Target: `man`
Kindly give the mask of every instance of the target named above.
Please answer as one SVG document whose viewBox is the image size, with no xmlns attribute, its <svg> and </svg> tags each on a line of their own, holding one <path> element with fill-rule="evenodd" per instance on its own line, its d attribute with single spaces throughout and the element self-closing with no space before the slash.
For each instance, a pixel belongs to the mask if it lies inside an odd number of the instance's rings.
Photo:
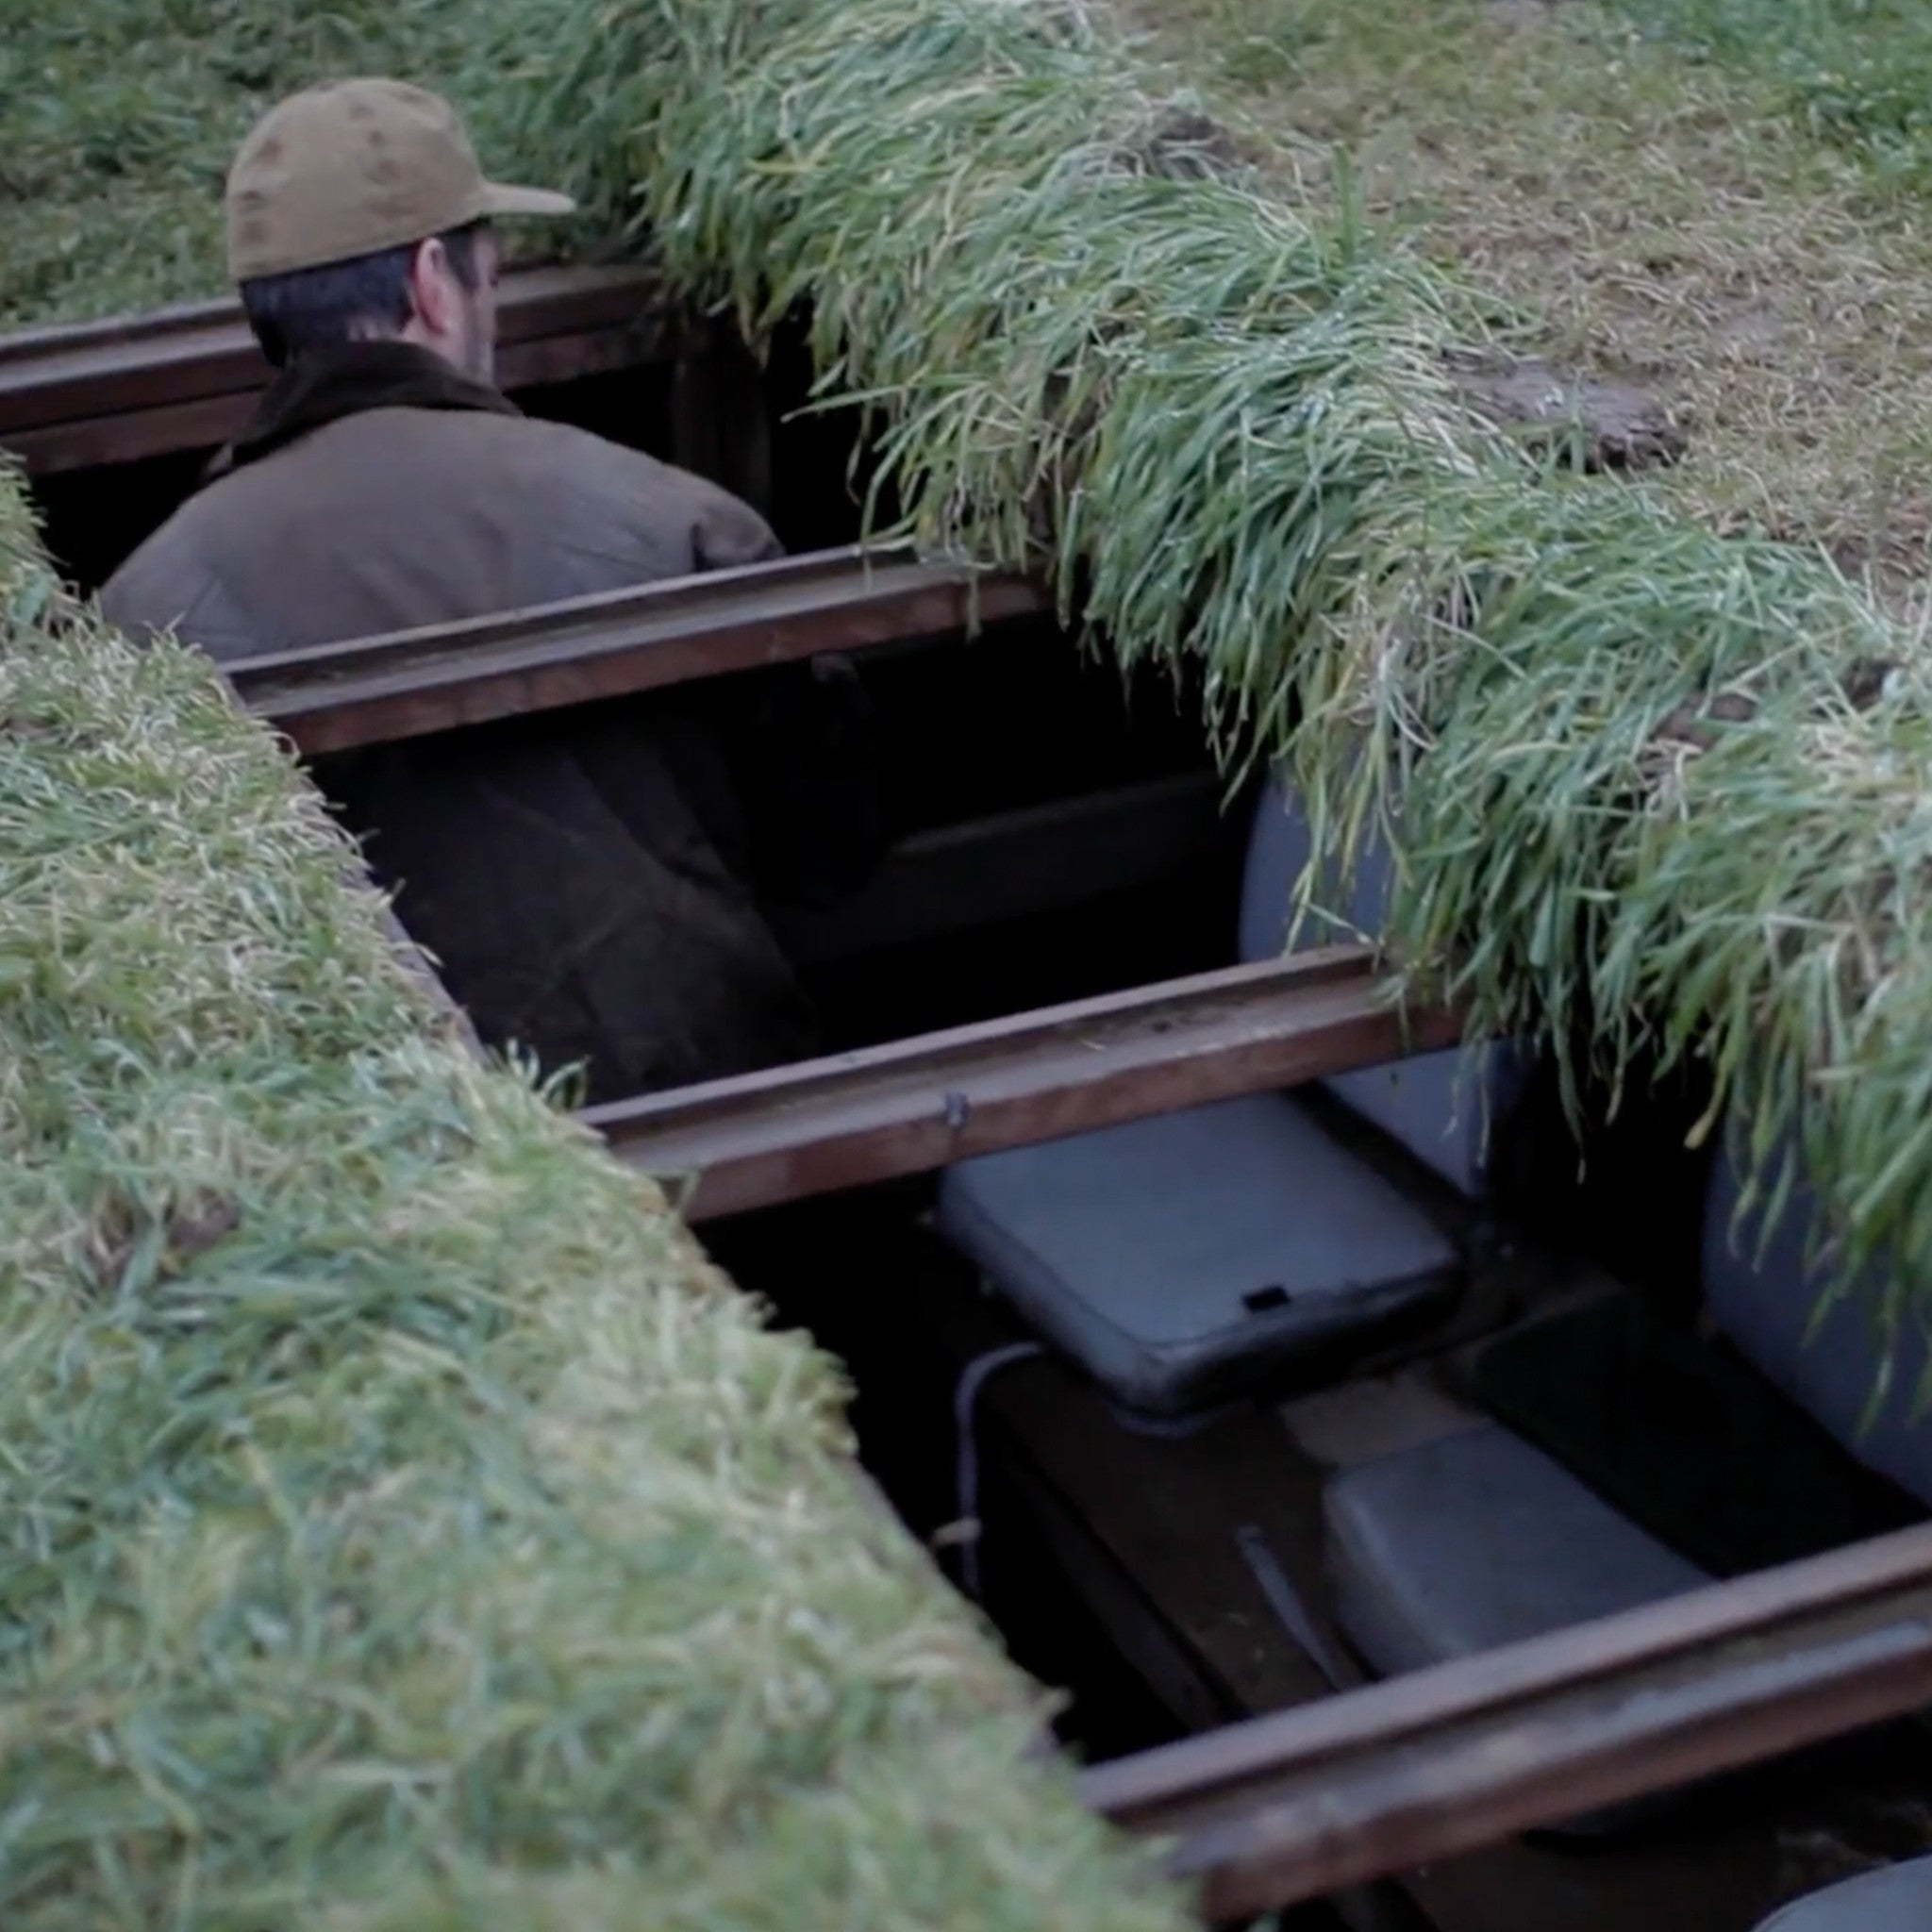
<svg viewBox="0 0 1932 1932">
<path fill-rule="evenodd" d="M 210 481 L 125 562 L 102 593 L 103 611 L 124 627 L 177 633 L 223 660 L 491 612 L 776 556 L 777 542 L 754 510 L 704 480 L 576 429 L 525 418 L 492 385 L 498 251 L 495 218 L 568 212 L 567 196 L 487 181 L 454 109 L 417 87 L 372 78 L 315 89 L 282 102 L 248 136 L 230 173 L 225 208 L 229 267 L 258 341 L 278 373 L 249 426 L 213 466 Z M 531 1047 L 546 1066 L 588 1059 L 593 1097 L 642 1091 L 798 1057 L 813 1034 L 807 1004 L 743 881 L 755 841 L 724 748 L 700 705 L 670 694 L 571 719 L 534 719 L 335 761 L 318 776 L 371 838 L 372 862 L 488 1041 Z"/>
</svg>

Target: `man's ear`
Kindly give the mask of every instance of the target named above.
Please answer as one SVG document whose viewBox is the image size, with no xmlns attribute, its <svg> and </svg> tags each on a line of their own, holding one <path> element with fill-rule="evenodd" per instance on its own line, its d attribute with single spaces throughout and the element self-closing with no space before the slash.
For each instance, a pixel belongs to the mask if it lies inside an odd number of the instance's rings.
<svg viewBox="0 0 1932 1932">
<path fill-rule="evenodd" d="M 458 281 L 443 240 L 432 237 L 419 244 L 412 258 L 409 287 L 414 312 L 425 332 L 436 338 L 448 334 L 457 326 Z"/>
</svg>

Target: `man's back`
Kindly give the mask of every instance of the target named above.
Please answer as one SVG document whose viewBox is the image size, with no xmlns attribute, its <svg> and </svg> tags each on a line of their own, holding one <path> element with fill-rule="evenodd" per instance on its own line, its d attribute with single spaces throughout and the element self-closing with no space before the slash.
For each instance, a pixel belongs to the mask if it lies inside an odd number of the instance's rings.
<svg viewBox="0 0 1932 1932">
<path fill-rule="evenodd" d="M 594 1098 L 706 1078 L 803 1054 L 813 1042 L 809 1010 L 741 875 L 747 841 L 733 779 L 712 730 L 675 692 L 572 717 L 539 717 L 325 761 L 317 778 L 369 839 L 371 865 L 488 1041 L 530 1047 L 546 1066 L 588 1059 Z M 779 549 L 761 518 L 714 485 L 573 428 L 536 421 L 400 344 L 367 344 L 333 357 L 318 379 L 285 376 L 230 467 L 135 553 L 102 593 L 105 614 L 132 631 L 171 629 L 222 660 L 478 615 L 772 557 Z"/>
<path fill-rule="evenodd" d="M 172 625 L 221 660 L 520 608 L 777 556 L 779 548 L 764 523 L 745 506 L 704 480 L 569 426 L 479 408 L 378 407 L 334 419 L 221 477 L 199 493 L 126 561 L 101 597 L 111 621 L 158 628 Z"/>
</svg>

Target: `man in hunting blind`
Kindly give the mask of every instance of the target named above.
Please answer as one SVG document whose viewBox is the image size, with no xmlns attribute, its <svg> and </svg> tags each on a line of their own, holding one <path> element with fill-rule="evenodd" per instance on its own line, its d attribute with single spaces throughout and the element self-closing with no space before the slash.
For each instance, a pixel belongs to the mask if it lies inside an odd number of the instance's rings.
<svg viewBox="0 0 1932 1932">
<path fill-rule="evenodd" d="M 450 105 L 414 86 L 372 78 L 314 89 L 280 103 L 248 135 L 229 174 L 225 209 L 229 266 L 255 333 L 278 373 L 249 426 L 216 460 L 203 488 L 128 559 L 102 592 L 103 611 L 124 627 L 177 633 L 223 660 L 490 613 L 777 556 L 779 545 L 756 511 L 707 481 L 577 429 L 525 417 L 493 385 L 498 218 L 567 213 L 566 195 L 490 182 Z M 640 1091 L 799 1057 L 814 1037 L 810 1010 L 747 884 L 756 866 L 796 893 L 837 888 L 877 849 L 861 779 L 869 722 L 849 673 L 824 663 L 765 691 L 756 716 L 720 717 L 715 695 L 665 693 L 602 707 L 580 721 L 516 720 L 408 748 L 379 748 L 325 761 L 317 777 L 371 838 L 371 863 L 486 1041 L 528 1046 L 545 1065 L 588 1061 L 592 1098 Z"/>
</svg>

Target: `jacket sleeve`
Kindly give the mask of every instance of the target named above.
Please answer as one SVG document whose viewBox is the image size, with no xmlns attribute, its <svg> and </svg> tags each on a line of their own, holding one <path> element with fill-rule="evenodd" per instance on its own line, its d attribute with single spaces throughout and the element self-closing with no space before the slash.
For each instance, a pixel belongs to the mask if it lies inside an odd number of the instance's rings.
<svg viewBox="0 0 1932 1932">
<path fill-rule="evenodd" d="M 214 579 L 186 571 L 170 572 L 137 553 L 103 588 L 97 600 L 104 619 L 133 640 L 142 643 L 168 634 L 198 647 L 221 663 L 243 658 L 268 647 L 254 636 Z"/>
<path fill-rule="evenodd" d="M 693 524 L 696 562 L 701 571 L 730 569 L 775 559 L 785 555 L 783 547 L 762 517 L 746 503 L 710 483 L 693 477 L 698 495 Z"/>
</svg>

